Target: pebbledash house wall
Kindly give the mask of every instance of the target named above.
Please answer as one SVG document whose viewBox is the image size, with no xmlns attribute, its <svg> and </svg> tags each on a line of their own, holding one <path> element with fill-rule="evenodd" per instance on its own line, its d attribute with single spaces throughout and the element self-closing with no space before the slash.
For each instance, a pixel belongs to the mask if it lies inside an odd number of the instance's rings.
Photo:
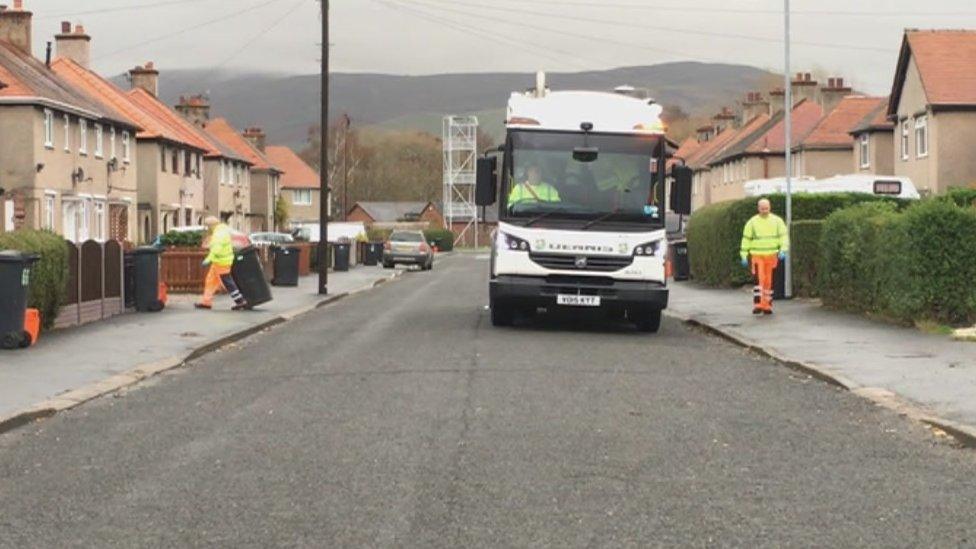
<svg viewBox="0 0 976 549">
<path fill-rule="evenodd" d="M 157 139 L 139 140 L 137 148 L 139 179 L 139 234 L 141 242 L 150 242 L 158 235 L 178 226 L 200 224 L 204 212 L 204 186 L 202 177 L 171 173 L 171 156 L 174 148 Z M 167 171 L 162 171 L 161 158 L 163 146 L 166 150 Z M 185 211 L 191 210 L 191 221 L 186 224 Z M 186 192 L 181 197 L 181 188 Z M 181 217 L 176 214 L 181 211 L 183 207 Z M 183 170 L 183 165 L 179 164 L 179 169 Z"/>
<path fill-rule="evenodd" d="M 318 223 L 319 218 L 320 196 L 321 192 L 317 189 L 303 189 L 281 188 L 280 193 L 288 205 L 289 216 L 289 224 L 303 224 Z M 294 190 L 311 190 L 311 205 L 296 205 L 294 202 L 295 195 Z"/>
<path fill-rule="evenodd" d="M 78 114 L 69 113 L 67 150 L 65 142 L 65 112 L 50 107 L 53 118 L 52 146 L 45 143 L 45 107 L 33 105 L 5 105 L 0 108 L 0 135 L 18 137 L 0 139 L 0 187 L 4 188 L 22 204 L 25 217 L 19 223 L 28 228 L 47 228 L 64 235 L 64 207 L 74 200 L 87 220 L 88 234 L 78 238 L 101 236 L 103 240 L 111 236 L 111 212 L 118 208 L 124 208 L 128 219 L 126 234 L 120 236 L 131 241 L 137 237 L 136 222 L 137 177 L 134 130 L 112 125 L 104 121 L 87 118 L 87 133 L 86 154 L 80 152 L 80 126 Z M 124 162 L 122 144 L 123 132 L 129 133 L 130 161 Z M 95 226 L 97 202 L 104 204 L 103 226 L 99 231 Z M 117 170 L 110 171 L 108 165 L 112 158 L 112 131 L 114 127 Z M 97 125 L 103 128 L 102 155 L 96 155 Z M 80 169 L 84 171 L 83 180 L 72 182 L 71 173 Z M 47 211 L 53 204 L 53 213 Z"/>
<path fill-rule="evenodd" d="M 850 159 L 851 151 L 850 147 L 819 148 L 813 147 L 799 149 L 793 157 L 794 167 L 794 176 L 807 176 L 819 179 L 828 178 L 837 175 L 850 173 Z"/>
<path fill-rule="evenodd" d="M 231 215 L 227 220 L 232 228 L 241 231 L 248 231 L 247 217 L 250 213 L 251 204 L 249 176 L 250 168 L 247 164 L 236 161 L 231 161 L 221 158 L 204 159 L 204 179 L 205 183 L 204 194 L 204 203 L 205 215 L 212 215 L 225 221 L 226 214 L 230 211 Z M 234 167 L 243 166 L 244 177 L 242 181 L 236 184 L 221 180 L 221 169 L 222 163 L 229 163 Z"/>
<path fill-rule="evenodd" d="M 883 175 L 894 175 L 893 158 L 891 152 L 895 142 L 893 131 L 873 130 L 868 132 L 869 166 L 862 166 L 860 154 L 860 139 L 863 134 L 856 134 L 855 139 L 855 144 L 853 152 L 853 173 Z"/>
</svg>

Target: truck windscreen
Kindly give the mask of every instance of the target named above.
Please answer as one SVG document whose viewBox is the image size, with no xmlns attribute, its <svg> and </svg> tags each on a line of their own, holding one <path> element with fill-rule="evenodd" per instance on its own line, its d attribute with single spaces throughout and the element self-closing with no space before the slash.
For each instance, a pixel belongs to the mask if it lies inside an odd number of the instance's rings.
<svg viewBox="0 0 976 549">
<path fill-rule="evenodd" d="M 536 219 L 578 221 L 582 226 L 597 223 L 625 223 L 645 226 L 662 226 L 664 217 L 663 200 L 663 184 L 659 175 L 663 165 L 660 160 L 662 140 L 657 136 L 589 134 L 560 132 L 516 131 L 509 135 L 510 159 L 506 166 L 500 205 L 503 217 L 514 222 Z"/>
</svg>

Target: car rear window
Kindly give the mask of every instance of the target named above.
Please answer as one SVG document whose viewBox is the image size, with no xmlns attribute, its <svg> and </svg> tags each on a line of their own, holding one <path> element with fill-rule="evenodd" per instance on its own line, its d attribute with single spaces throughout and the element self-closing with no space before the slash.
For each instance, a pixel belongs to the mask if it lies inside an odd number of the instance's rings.
<svg viewBox="0 0 976 549">
<path fill-rule="evenodd" d="M 393 233 L 391 236 L 391 241 L 398 242 L 422 242 L 423 238 L 421 234 L 417 233 Z"/>
</svg>

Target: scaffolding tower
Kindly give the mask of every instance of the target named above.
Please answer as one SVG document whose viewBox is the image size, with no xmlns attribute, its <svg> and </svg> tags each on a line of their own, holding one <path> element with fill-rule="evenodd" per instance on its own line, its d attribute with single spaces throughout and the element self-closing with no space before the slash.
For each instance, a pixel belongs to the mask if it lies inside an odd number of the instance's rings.
<svg viewBox="0 0 976 549">
<path fill-rule="evenodd" d="M 475 198 L 475 188 L 478 150 L 477 145 L 478 118 L 473 116 L 452 116 L 444 116 L 442 129 L 443 141 L 443 211 L 447 227 L 452 230 L 462 227 L 456 234 L 455 244 L 464 242 L 468 232 L 473 230 L 474 247 L 478 247 L 478 219 Z"/>
</svg>

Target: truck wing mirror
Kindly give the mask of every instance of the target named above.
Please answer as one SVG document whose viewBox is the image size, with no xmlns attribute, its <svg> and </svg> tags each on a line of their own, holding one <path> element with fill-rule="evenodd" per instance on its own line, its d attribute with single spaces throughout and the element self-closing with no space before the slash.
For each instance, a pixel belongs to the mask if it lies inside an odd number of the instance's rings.
<svg viewBox="0 0 976 549">
<path fill-rule="evenodd" d="M 685 166 L 673 166 L 672 173 L 673 180 L 671 188 L 669 205 L 672 212 L 683 215 L 690 215 L 692 208 L 692 188 L 693 170 Z"/>
<path fill-rule="evenodd" d="M 475 201 L 477 206 L 490 206 L 496 203 L 497 189 L 497 156 L 491 156 L 489 157 L 481 157 L 477 159 Z"/>
</svg>

